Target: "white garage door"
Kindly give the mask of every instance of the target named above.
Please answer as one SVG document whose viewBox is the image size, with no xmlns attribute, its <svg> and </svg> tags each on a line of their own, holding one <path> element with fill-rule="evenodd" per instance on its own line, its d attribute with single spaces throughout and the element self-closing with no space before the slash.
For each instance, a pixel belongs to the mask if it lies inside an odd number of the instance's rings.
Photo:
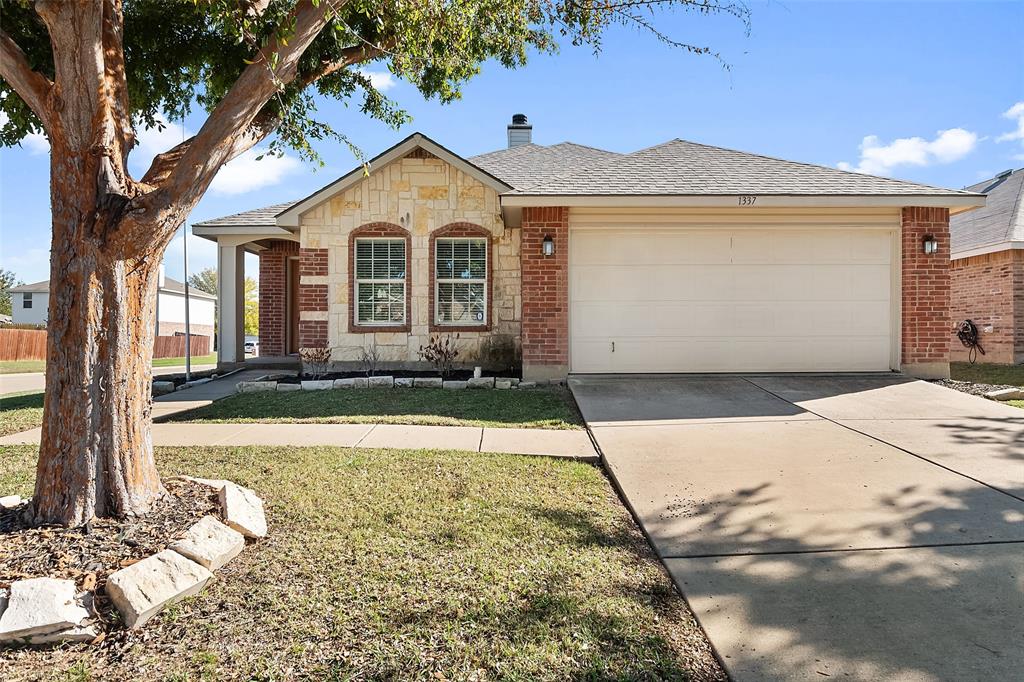
<svg viewBox="0 0 1024 682">
<path fill-rule="evenodd" d="M 574 373 L 801 371 L 884 371 L 890 368 L 892 342 L 892 290 L 893 234 L 886 230 L 662 229 L 656 230 L 573 230 L 570 241 L 571 360 Z"/>
</svg>

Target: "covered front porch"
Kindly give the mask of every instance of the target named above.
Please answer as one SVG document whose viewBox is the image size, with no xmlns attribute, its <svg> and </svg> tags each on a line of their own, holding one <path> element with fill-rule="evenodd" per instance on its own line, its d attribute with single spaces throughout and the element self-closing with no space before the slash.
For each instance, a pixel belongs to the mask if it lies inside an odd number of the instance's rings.
<svg viewBox="0 0 1024 682">
<path fill-rule="evenodd" d="M 298 234 L 275 226 L 247 226 L 226 224 L 193 226 L 193 233 L 217 243 L 218 302 L 217 315 L 217 365 L 219 369 L 235 369 L 241 367 L 295 369 L 299 363 L 298 354 L 300 346 L 300 279 L 302 270 Z M 258 257 L 258 288 L 259 330 L 256 354 L 246 356 L 245 305 L 246 253 Z"/>
</svg>

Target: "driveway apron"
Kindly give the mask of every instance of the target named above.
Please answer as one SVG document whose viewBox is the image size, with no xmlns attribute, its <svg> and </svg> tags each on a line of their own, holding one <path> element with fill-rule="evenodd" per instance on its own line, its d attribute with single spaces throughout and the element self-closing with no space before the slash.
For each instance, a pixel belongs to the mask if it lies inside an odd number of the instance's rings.
<svg viewBox="0 0 1024 682">
<path fill-rule="evenodd" d="M 892 376 L 734 376 L 574 377 L 569 382 L 611 475 L 712 641 L 730 674 L 737 680 L 846 679 L 949 680 L 1018 679 L 1024 656 L 1024 411 L 926 383 Z"/>
</svg>

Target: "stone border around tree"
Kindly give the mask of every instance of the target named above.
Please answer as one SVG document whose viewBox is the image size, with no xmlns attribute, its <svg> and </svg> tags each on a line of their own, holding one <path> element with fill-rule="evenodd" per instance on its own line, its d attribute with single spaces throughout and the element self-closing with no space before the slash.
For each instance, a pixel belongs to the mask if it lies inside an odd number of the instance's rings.
<svg viewBox="0 0 1024 682">
<path fill-rule="evenodd" d="M 128 629 L 137 629 L 169 605 L 201 591 L 218 570 L 241 553 L 248 538 L 255 540 L 266 536 L 267 530 L 263 502 L 253 491 L 226 480 L 199 479 L 186 476 L 182 479 L 218 490 L 221 519 L 208 514 L 194 524 L 164 550 L 112 573 L 107 579 L 105 591 Z M 92 590 L 76 594 L 74 580 L 43 577 L 13 581 L 9 590 L 0 590 L 0 646 L 91 641 L 100 635 L 96 622 Z"/>
<path fill-rule="evenodd" d="M 382 376 L 346 378 L 330 380 L 302 380 L 299 384 L 283 383 L 272 377 L 264 377 L 258 380 L 238 382 L 236 386 L 236 393 L 278 392 L 332 390 L 344 390 L 374 388 L 442 388 L 446 390 L 479 389 L 512 390 L 528 390 L 539 386 L 554 385 L 565 386 L 565 380 L 528 381 L 507 377 L 479 377 L 462 381 L 452 380 L 444 380 L 439 377 L 395 377 L 387 375 Z"/>
</svg>

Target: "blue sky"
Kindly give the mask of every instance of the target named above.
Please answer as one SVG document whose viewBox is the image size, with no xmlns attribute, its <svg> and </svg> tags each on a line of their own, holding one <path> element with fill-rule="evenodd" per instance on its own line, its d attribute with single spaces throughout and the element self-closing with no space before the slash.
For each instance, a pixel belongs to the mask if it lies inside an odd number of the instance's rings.
<svg viewBox="0 0 1024 682">
<path fill-rule="evenodd" d="M 675 38 L 713 46 L 732 67 L 726 71 L 713 59 L 677 52 L 634 30 L 616 29 L 607 35 L 602 55 L 567 46 L 555 57 L 536 56 L 526 68 L 511 72 L 491 64 L 465 88 L 463 100 L 446 106 L 424 101 L 410 85 L 393 81 L 386 92 L 406 107 L 415 120 L 400 131 L 393 130 L 335 102 L 322 102 L 322 116 L 372 156 L 417 129 L 464 156 L 504 147 L 505 127 L 512 113 L 526 112 L 534 126 L 534 141 L 543 145 L 568 140 L 619 151 L 632 151 L 676 137 L 801 161 L 855 169 L 942 186 L 962 187 L 1024 162 L 1024 2 L 750 2 L 753 29 L 748 37 L 737 20 L 678 13 L 659 16 L 658 25 Z M 49 221 L 48 162 L 44 140 L 29 140 L 20 148 L 0 149 L 0 264 L 28 282 L 48 278 Z M 356 162 L 343 145 L 320 148 L 327 165 L 319 169 L 292 158 L 258 162 L 245 158 L 226 169 L 192 215 L 190 222 L 302 197 L 351 169 Z M 180 139 L 181 129 L 172 127 L 160 135 L 144 135 L 145 145 L 133 153 L 132 171 L 140 175 L 151 155 Z M 215 264 L 210 242 L 190 236 L 191 270 Z M 182 276 L 180 236 L 167 251 L 168 275 Z M 202 119 L 197 115 L 183 124 L 189 132 L 198 129 Z M 247 273 L 256 274 L 256 262 L 248 261 Z"/>
</svg>

